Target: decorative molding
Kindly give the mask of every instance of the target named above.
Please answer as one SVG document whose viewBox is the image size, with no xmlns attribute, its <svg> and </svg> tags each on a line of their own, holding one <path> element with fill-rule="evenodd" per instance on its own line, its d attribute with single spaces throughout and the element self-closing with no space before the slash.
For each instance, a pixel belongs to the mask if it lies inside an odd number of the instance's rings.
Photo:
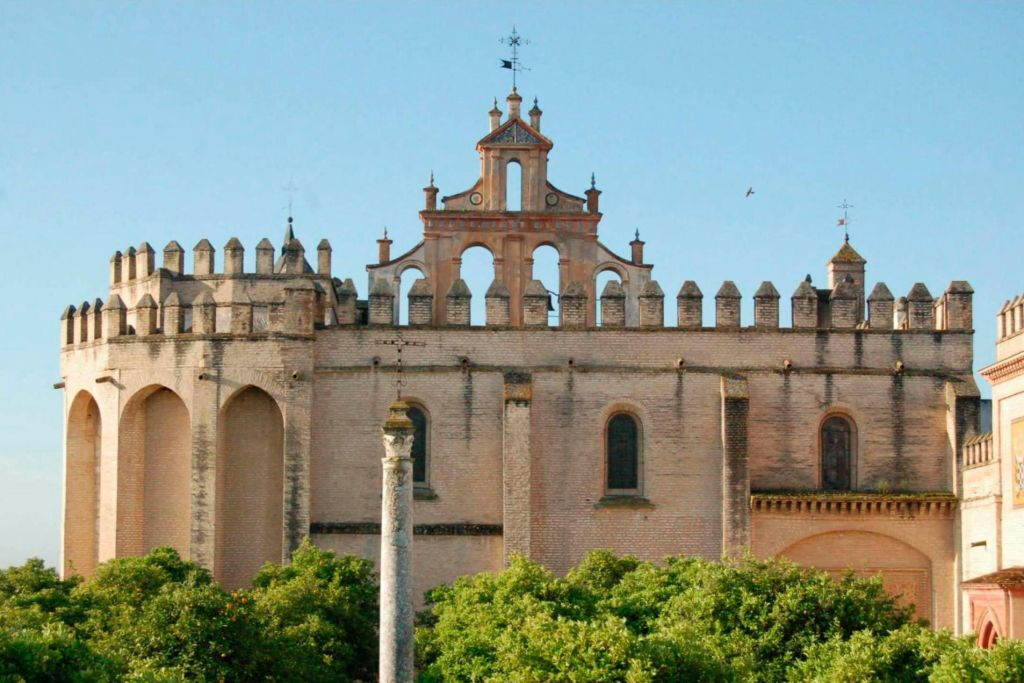
<svg viewBox="0 0 1024 683">
<path fill-rule="evenodd" d="M 980 370 L 979 372 L 985 379 L 994 384 L 1003 381 L 1016 377 L 1024 373 L 1024 354 L 1020 354 L 1007 360 L 1001 361 Z"/>
<path fill-rule="evenodd" d="M 517 121 L 512 125 L 486 141 L 488 143 L 521 144 L 538 145 L 543 144 L 541 140 L 532 134 Z"/>
<path fill-rule="evenodd" d="M 413 527 L 413 535 L 438 536 L 502 536 L 503 528 L 502 524 L 449 523 L 447 524 L 418 524 Z M 310 526 L 310 534 L 377 535 L 381 534 L 381 524 L 377 522 L 312 522 Z"/>
<path fill-rule="evenodd" d="M 797 515 L 820 516 L 913 518 L 917 517 L 952 518 L 959 502 L 953 494 L 892 494 L 808 492 L 804 493 L 755 493 L 750 496 L 751 513 L 763 515 L 777 515 L 790 516 Z"/>
</svg>

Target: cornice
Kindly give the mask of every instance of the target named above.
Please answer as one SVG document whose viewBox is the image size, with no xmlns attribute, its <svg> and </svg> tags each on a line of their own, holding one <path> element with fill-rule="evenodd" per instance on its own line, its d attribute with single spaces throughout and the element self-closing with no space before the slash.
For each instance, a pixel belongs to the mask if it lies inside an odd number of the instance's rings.
<svg viewBox="0 0 1024 683">
<path fill-rule="evenodd" d="M 924 517 L 952 519 L 958 502 L 954 495 L 945 493 L 899 494 L 844 493 L 808 492 L 804 493 L 755 493 L 751 495 L 750 504 L 752 513 L 762 515 L 798 516 L 861 517 L 910 518 Z"/>
<path fill-rule="evenodd" d="M 999 361 L 980 370 L 979 373 L 992 384 L 998 383 L 1018 376 L 1024 373 L 1024 352 L 1008 359 Z"/>
</svg>

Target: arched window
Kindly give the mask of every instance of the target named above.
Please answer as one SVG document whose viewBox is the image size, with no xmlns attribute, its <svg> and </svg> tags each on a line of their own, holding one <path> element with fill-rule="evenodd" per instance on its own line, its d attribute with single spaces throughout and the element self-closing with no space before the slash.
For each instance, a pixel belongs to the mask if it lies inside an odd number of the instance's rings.
<svg viewBox="0 0 1024 683">
<path fill-rule="evenodd" d="M 853 428 L 850 421 L 844 417 L 838 416 L 831 416 L 824 421 L 821 427 L 821 451 L 822 485 L 825 490 L 843 491 L 852 489 L 854 451 Z"/>
<path fill-rule="evenodd" d="M 518 160 L 510 160 L 506 165 L 506 211 L 520 211 L 522 203 L 522 169 Z"/>
<path fill-rule="evenodd" d="M 632 415 L 620 413 L 611 417 L 606 428 L 606 448 L 607 468 L 606 485 L 609 493 L 637 493 L 640 488 L 640 432 L 638 422 Z"/>
<path fill-rule="evenodd" d="M 413 424 L 414 430 L 414 437 L 411 455 L 413 462 L 413 484 L 427 484 L 427 462 L 429 449 L 428 422 L 425 412 L 417 406 L 410 406 L 406 413 Z"/>
</svg>

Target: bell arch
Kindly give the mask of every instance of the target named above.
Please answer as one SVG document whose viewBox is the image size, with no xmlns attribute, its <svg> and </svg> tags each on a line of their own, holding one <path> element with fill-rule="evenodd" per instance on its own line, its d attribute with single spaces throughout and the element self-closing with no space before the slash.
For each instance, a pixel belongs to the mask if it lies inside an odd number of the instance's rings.
<svg viewBox="0 0 1024 683">
<path fill-rule="evenodd" d="M 65 488 L 63 518 L 63 540 L 61 570 L 62 576 L 77 574 L 90 577 L 98 562 L 99 488 L 99 470 L 101 457 L 102 421 L 98 403 L 90 393 L 83 390 L 76 394 L 68 411 L 66 421 L 64 474 Z"/>
<path fill-rule="evenodd" d="M 247 585 L 260 567 L 268 561 L 279 562 L 283 560 L 283 541 L 284 433 L 282 413 L 276 401 L 265 391 L 252 385 L 245 385 L 227 400 L 220 412 L 218 423 L 216 468 L 214 575 L 225 587 L 232 589 Z"/>
<path fill-rule="evenodd" d="M 164 385 L 151 385 L 142 389 L 125 403 L 119 424 L 118 493 L 118 556 L 143 554 L 159 546 L 171 546 L 187 559 L 190 555 L 191 501 L 191 429 L 189 412 L 179 395 Z"/>
</svg>

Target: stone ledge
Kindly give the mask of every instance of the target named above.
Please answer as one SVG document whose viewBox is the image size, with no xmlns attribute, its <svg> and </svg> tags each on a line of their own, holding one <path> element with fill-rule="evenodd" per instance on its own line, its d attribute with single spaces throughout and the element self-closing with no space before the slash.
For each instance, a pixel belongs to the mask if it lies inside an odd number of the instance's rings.
<svg viewBox="0 0 1024 683">
<path fill-rule="evenodd" d="M 907 518 L 924 516 L 948 519 L 952 518 L 958 503 L 956 496 L 948 492 L 903 493 L 816 492 L 803 492 L 753 493 L 750 499 L 751 510 L 754 514 L 790 516 L 797 515 L 854 516 L 862 517 L 866 516 Z"/>
<path fill-rule="evenodd" d="M 502 536 L 504 527 L 500 524 L 454 523 L 440 524 L 423 524 L 413 525 L 413 535 L 442 536 Z M 378 522 L 312 522 L 310 526 L 310 534 L 323 534 L 380 535 L 382 525 Z"/>
<path fill-rule="evenodd" d="M 594 504 L 595 509 L 652 509 L 656 507 L 650 500 L 642 496 L 620 495 L 609 495 L 603 497 Z"/>
<path fill-rule="evenodd" d="M 433 501 L 439 499 L 436 493 L 431 487 L 421 486 L 414 486 L 413 493 L 414 500 L 419 501 Z"/>
</svg>

